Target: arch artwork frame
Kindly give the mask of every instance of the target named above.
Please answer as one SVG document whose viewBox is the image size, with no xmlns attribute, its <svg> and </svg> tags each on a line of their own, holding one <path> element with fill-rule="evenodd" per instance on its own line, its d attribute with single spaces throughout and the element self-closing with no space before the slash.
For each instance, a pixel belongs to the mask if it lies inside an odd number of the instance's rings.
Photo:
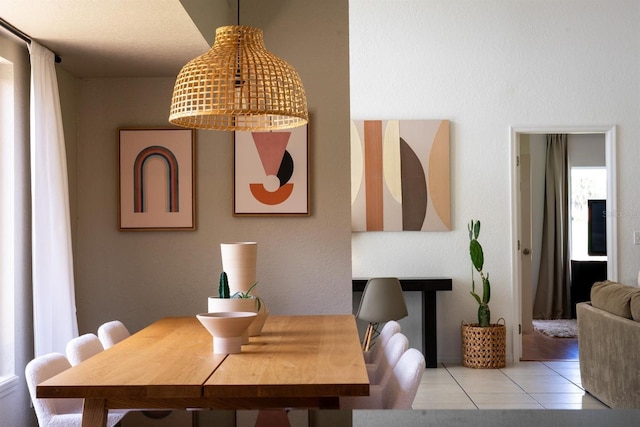
<svg viewBox="0 0 640 427">
<path fill-rule="evenodd" d="M 195 190 L 195 133 L 192 129 L 172 128 L 120 128 L 118 132 L 117 144 L 118 158 L 118 229 L 121 231 L 196 230 Z"/>
</svg>

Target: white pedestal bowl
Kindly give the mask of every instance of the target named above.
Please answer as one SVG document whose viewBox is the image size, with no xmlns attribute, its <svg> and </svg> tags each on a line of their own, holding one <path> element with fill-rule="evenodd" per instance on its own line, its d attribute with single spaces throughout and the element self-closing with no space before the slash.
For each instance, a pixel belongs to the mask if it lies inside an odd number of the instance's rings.
<svg viewBox="0 0 640 427">
<path fill-rule="evenodd" d="M 213 337 L 213 352 L 216 354 L 233 354 L 241 352 L 242 336 L 256 316 L 256 312 L 216 312 L 212 313 L 202 313 L 195 316 Z"/>
<path fill-rule="evenodd" d="M 208 297 L 208 313 L 227 312 L 257 312 L 257 303 L 255 299 L 231 298 Z M 252 321 L 247 330 L 244 331 L 242 337 L 242 344 L 249 344 L 249 337 L 254 323 L 260 319 L 259 312 L 257 317 Z"/>
</svg>

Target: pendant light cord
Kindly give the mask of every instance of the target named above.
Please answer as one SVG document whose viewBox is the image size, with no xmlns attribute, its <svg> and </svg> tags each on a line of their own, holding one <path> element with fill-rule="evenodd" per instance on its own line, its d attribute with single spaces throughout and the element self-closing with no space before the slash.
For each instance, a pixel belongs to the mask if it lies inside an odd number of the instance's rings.
<svg viewBox="0 0 640 427">
<path fill-rule="evenodd" d="M 242 33 L 243 32 L 239 31 L 238 36 L 238 40 L 237 63 L 236 67 L 235 80 L 234 84 L 236 88 L 240 88 L 244 82 L 242 79 L 241 60 L 241 51 L 242 37 Z M 237 0 L 237 25 L 240 26 L 240 0 Z"/>
</svg>

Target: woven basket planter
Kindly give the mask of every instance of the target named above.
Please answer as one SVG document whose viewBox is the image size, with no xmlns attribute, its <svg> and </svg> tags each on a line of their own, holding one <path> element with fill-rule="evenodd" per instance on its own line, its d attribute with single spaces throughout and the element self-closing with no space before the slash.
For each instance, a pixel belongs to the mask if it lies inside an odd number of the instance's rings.
<svg viewBox="0 0 640 427">
<path fill-rule="evenodd" d="M 478 324 L 462 324 L 461 330 L 462 334 L 462 342 L 463 366 L 471 368 L 501 368 L 506 366 L 506 327 L 504 323 L 504 319 L 500 318 L 496 324 L 492 324 L 488 327 L 479 327 Z M 503 324 L 499 324 L 500 320 L 502 320 Z"/>
</svg>

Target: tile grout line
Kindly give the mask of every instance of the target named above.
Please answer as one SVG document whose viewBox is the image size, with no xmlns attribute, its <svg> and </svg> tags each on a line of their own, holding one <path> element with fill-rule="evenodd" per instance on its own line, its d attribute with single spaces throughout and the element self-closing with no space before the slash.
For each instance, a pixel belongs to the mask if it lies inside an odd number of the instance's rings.
<svg viewBox="0 0 640 427">
<path fill-rule="evenodd" d="M 512 383 L 520 389 L 527 396 L 534 402 L 542 408 L 547 410 L 545 404 L 536 399 L 532 394 L 526 391 L 516 380 L 511 377 L 501 368 L 497 370 Z M 443 365 L 449 374 L 477 409 L 480 410 L 479 405 L 473 399 L 465 389 L 458 381 L 451 371 L 450 372 L 444 363 Z M 570 379 L 565 377 L 557 371 L 543 362 L 539 361 L 538 364 L 547 368 L 551 370 L 554 374 L 563 378 L 568 381 L 572 384 L 582 388 L 576 384 Z"/>
<path fill-rule="evenodd" d="M 572 384 L 584 391 L 586 392 L 580 381 L 580 384 L 575 383 L 572 379 L 568 378 L 564 375 L 555 369 L 551 366 L 547 365 L 546 363 L 542 362 L 544 365 L 553 371 L 560 376 L 568 381 Z"/>
<path fill-rule="evenodd" d="M 574 402 L 557 402 L 554 400 L 548 400 L 548 395 L 563 394 L 573 394 L 571 393 L 558 393 L 532 390 L 532 392 L 528 392 L 526 385 L 521 385 L 519 378 L 527 385 L 529 373 L 525 370 L 524 372 L 517 370 L 498 368 L 501 375 L 492 378 L 500 378 L 505 377 L 509 380 L 505 384 L 512 384 L 521 390 L 527 401 L 527 405 L 536 405 L 537 408 L 544 409 L 555 409 L 560 405 L 574 405 Z M 458 371 L 459 364 L 453 364 L 439 363 L 446 373 L 447 383 L 455 387 L 465 395 L 467 399 L 466 404 L 471 403 L 471 407 L 481 411 L 485 405 L 477 402 L 473 399 L 470 393 L 462 384 L 464 383 L 463 378 L 467 381 L 475 377 L 480 384 L 484 378 L 481 372 L 477 375 L 470 373 L 467 379 L 466 370 L 462 370 Z M 571 385 L 582 391 L 583 395 L 588 395 L 597 402 L 600 402 L 589 394 L 575 379 L 576 375 L 571 372 L 577 367 L 571 364 L 563 365 L 548 364 L 543 361 L 536 361 L 534 368 L 544 368 L 544 371 L 548 371 L 548 375 L 561 379 Z M 566 409 L 587 409 L 583 403 L 576 403 L 582 407 L 576 408 L 572 407 Z M 487 371 L 483 369 L 474 369 L 470 368 L 470 371 Z M 520 404 L 524 404 L 524 402 L 516 403 L 514 401 L 513 405 Z M 526 363 L 530 366 L 533 361 Z M 518 391 L 513 391 L 512 393 L 518 394 Z M 534 371 L 532 378 L 536 376 Z M 534 394 L 539 395 L 537 399 Z M 481 391 L 480 394 L 487 394 Z M 500 394 L 499 390 L 495 393 Z"/>
<path fill-rule="evenodd" d="M 500 372 L 504 375 L 513 383 L 519 388 L 532 400 L 542 408 L 545 409 L 547 408 L 540 402 L 536 399 L 519 384 L 505 372 L 501 369 L 500 368 Z M 545 365 L 541 362 L 536 362 L 538 363 L 544 366 Z"/>
<path fill-rule="evenodd" d="M 476 408 L 477 410 L 481 410 L 480 409 L 476 403 L 458 381 L 456 378 L 447 367 L 446 364 L 442 363 L 443 367 L 447 370 L 447 372 L 452 378 L 471 402 Z"/>
</svg>

